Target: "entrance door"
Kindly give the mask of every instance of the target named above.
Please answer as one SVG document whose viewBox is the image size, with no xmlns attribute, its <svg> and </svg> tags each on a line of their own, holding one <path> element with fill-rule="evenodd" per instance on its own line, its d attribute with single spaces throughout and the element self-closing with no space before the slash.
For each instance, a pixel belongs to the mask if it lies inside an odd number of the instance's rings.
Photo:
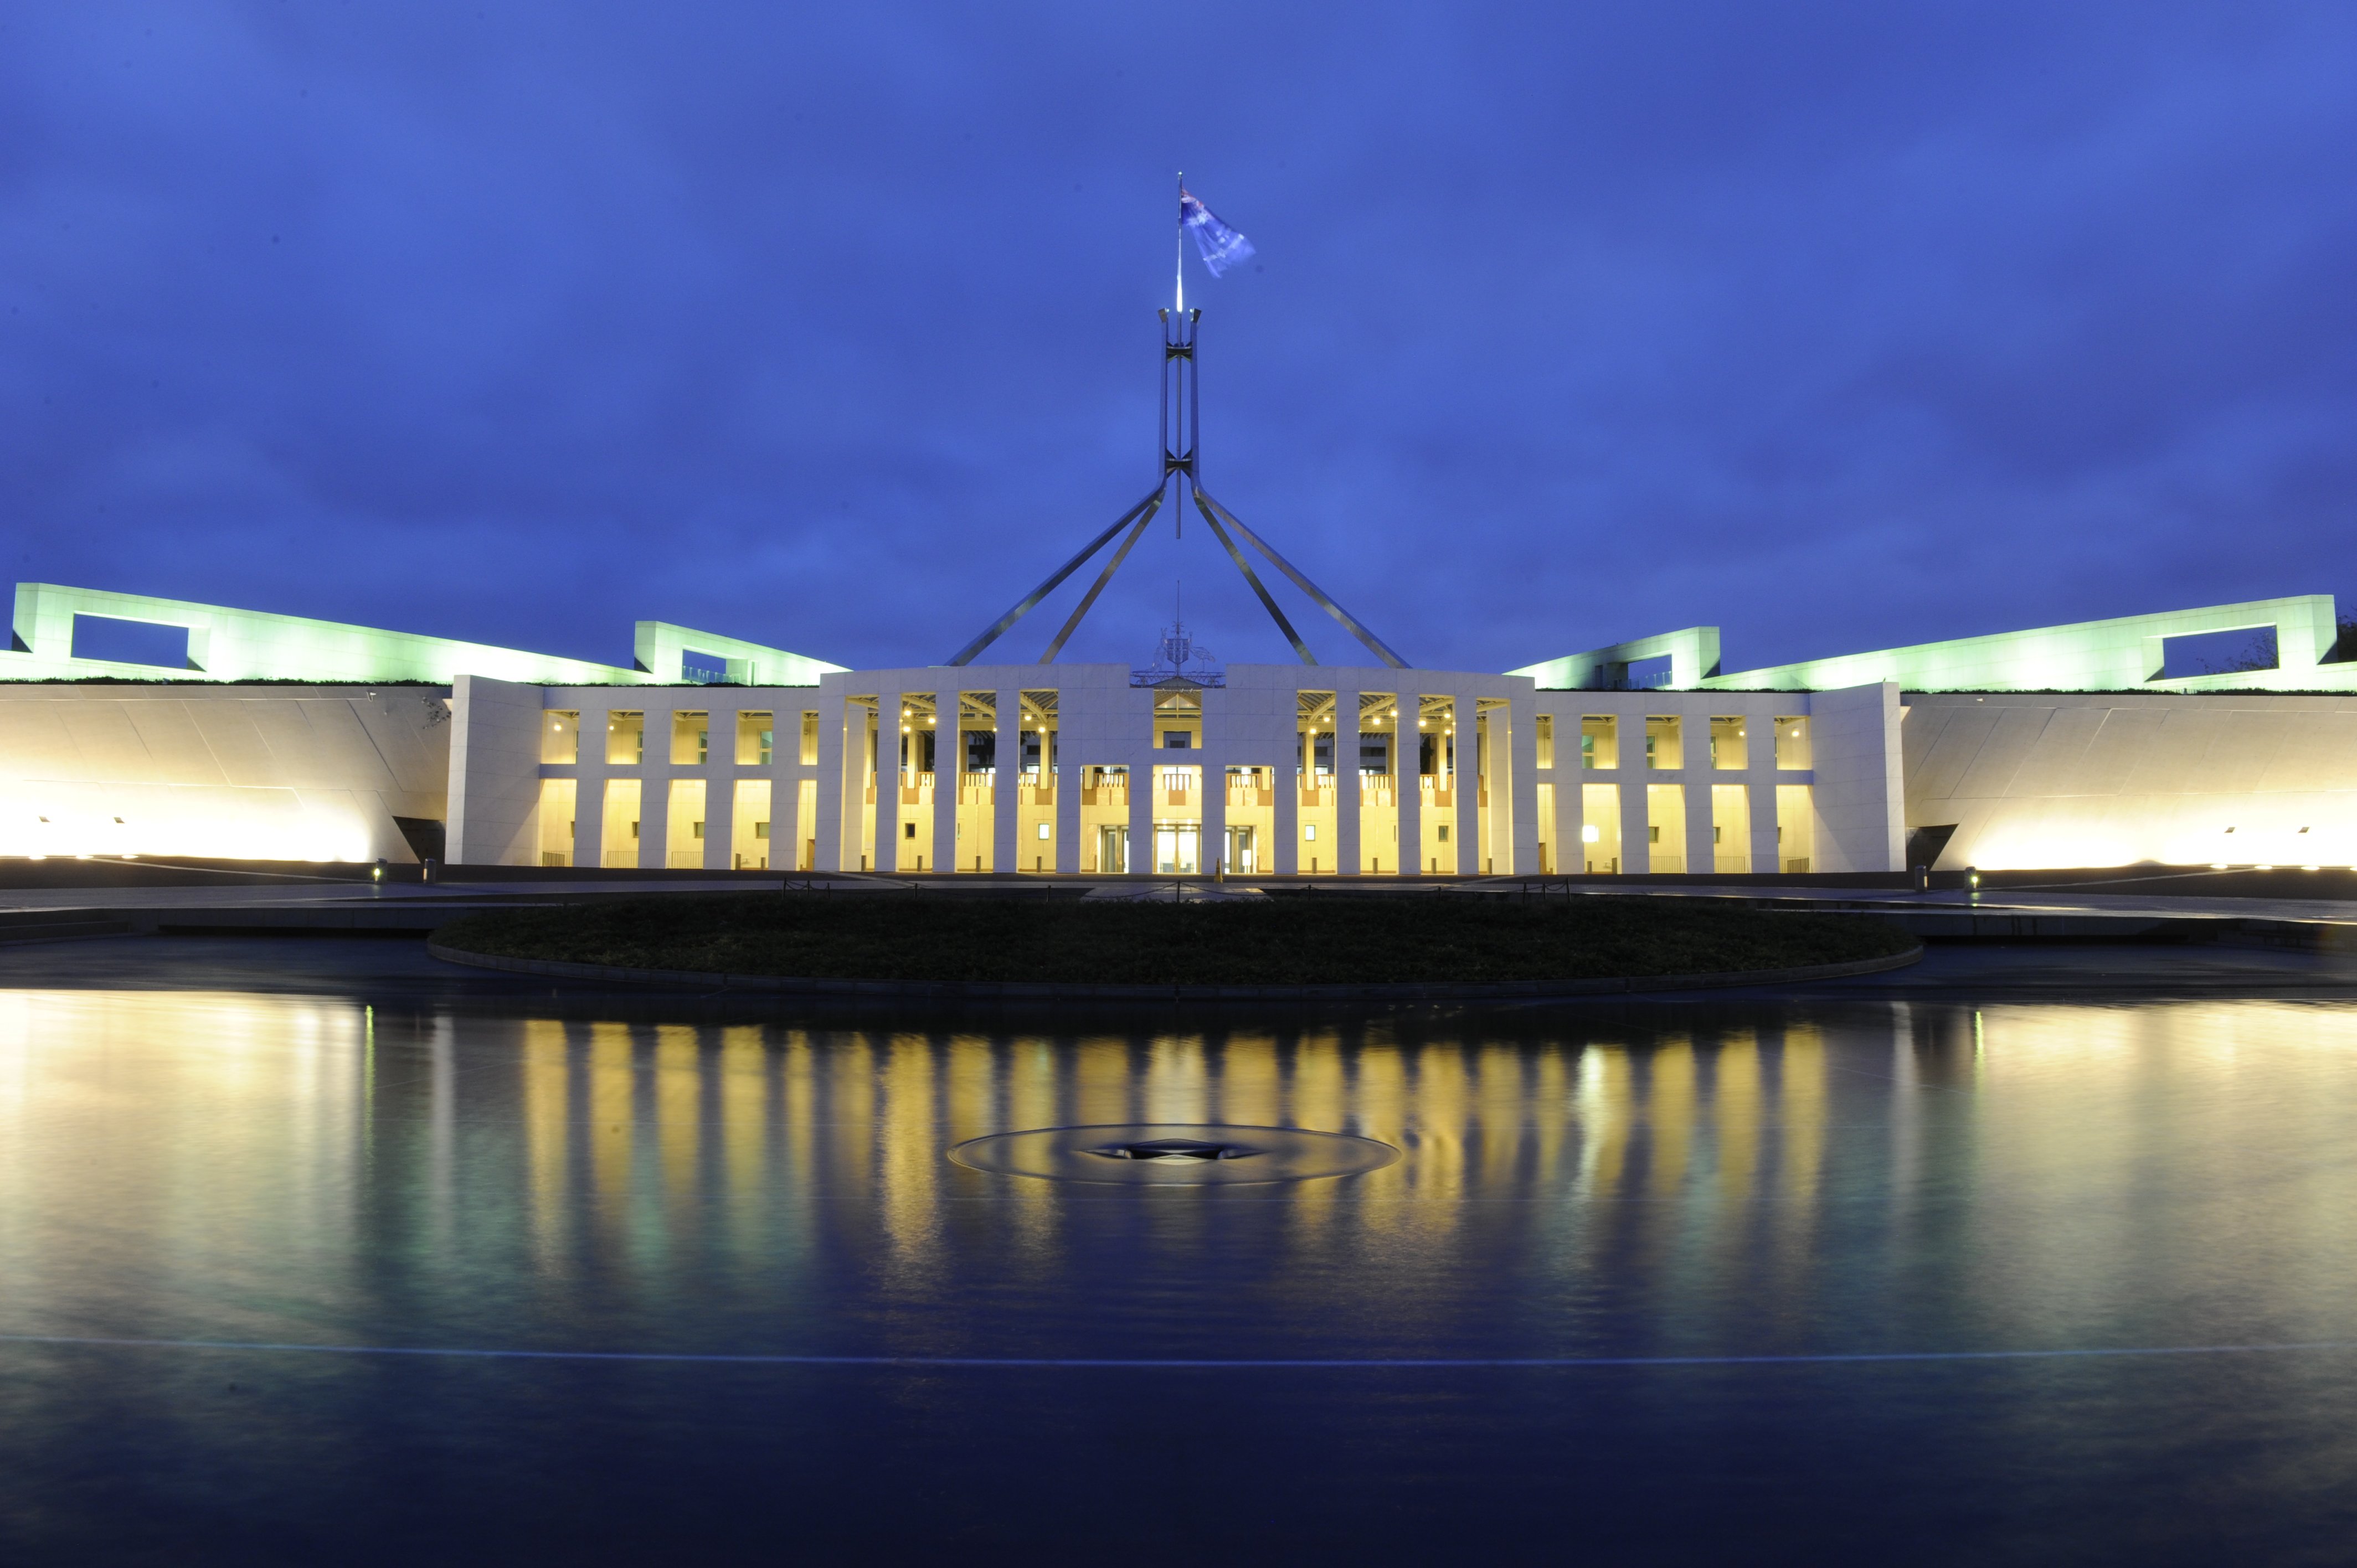
<svg viewBox="0 0 2357 1568">
<path fill-rule="evenodd" d="M 1200 830 L 1197 824 L 1157 824 L 1155 829 L 1156 845 L 1156 870 L 1158 875 L 1193 875 L 1199 871 Z"/>
<path fill-rule="evenodd" d="M 1250 875 L 1256 873 L 1256 831 L 1253 826 L 1230 826 L 1226 831 L 1228 847 L 1226 865 L 1231 874 Z"/>
<path fill-rule="evenodd" d="M 1126 825 L 1103 826 L 1100 831 L 1101 840 L 1098 864 L 1101 874 L 1120 875 L 1127 873 L 1127 845 L 1128 831 Z"/>
</svg>

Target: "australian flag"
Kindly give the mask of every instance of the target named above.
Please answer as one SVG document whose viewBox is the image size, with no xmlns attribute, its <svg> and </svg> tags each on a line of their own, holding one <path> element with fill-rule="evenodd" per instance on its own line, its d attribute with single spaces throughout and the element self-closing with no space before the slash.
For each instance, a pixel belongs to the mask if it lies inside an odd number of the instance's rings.
<svg viewBox="0 0 2357 1568">
<path fill-rule="evenodd" d="M 1255 250 L 1243 234 L 1222 222 L 1201 201 L 1182 188 L 1180 194 L 1180 220 L 1182 227 L 1192 232 L 1203 262 L 1214 276 L 1252 256 Z"/>
</svg>

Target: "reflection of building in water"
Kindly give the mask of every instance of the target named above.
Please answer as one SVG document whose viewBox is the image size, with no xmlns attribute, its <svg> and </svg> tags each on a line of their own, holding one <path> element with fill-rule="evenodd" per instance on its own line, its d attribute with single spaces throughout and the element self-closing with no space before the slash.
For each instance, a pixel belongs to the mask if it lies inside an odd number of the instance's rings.
<svg viewBox="0 0 2357 1568">
<path fill-rule="evenodd" d="M 303 1292 L 398 1290 L 476 1309 L 484 1270 L 520 1272 L 561 1304 L 585 1280 L 651 1299 L 684 1287 L 740 1294 L 759 1320 L 799 1331 L 846 1257 L 888 1297 L 952 1300 L 984 1265 L 1048 1281 L 1082 1250 L 1139 1245 L 1165 1261 L 1222 1246 L 1265 1261 L 1267 1290 L 1324 1290 L 1338 1279 L 1399 1313 L 1496 1311 L 1498 1281 L 1517 1283 L 1517 1311 L 1557 1312 L 1604 1278 L 1678 1293 L 1704 1316 L 1776 1294 L 1803 1321 L 1833 1255 L 1874 1257 L 1900 1274 L 1926 1256 L 1972 1262 L 1944 1286 L 2026 1344 L 2053 1337 L 2034 1304 L 2062 1299 L 2125 1311 L 2158 1294 L 2200 1297 L 2252 1273 L 2336 1301 L 2352 1226 L 2316 1149 L 2336 1147 L 2357 1080 L 2357 1012 L 2256 1003 L 2112 1008 L 1889 1006 L 1816 1025 L 1694 1010 L 1654 1030 L 1632 1011 L 1599 1015 L 1587 1040 L 1269 1031 L 1058 1040 L 402 1015 L 302 998 L 0 992 L 0 1268 L 19 1321 L 76 1320 L 91 1271 L 127 1270 L 169 1292 L 235 1256 L 262 1300 L 298 1274 Z M 1176 1121 L 1313 1127 L 1384 1139 L 1405 1157 L 1367 1176 L 1280 1187 L 1122 1197 L 956 1168 L 943 1155 L 952 1143 L 1013 1128 Z M 2244 1192 L 2263 1182 L 2268 1203 L 2152 1203 L 2155 1183 Z M 294 1330 L 251 1305 L 255 1337 Z"/>
<path fill-rule="evenodd" d="M 1808 1204 L 1817 1189 L 1829 1103 L 1825 1044 L 1813 1029 L 1666 1035 L 1584 1045 L 1351 1040 L 1333 1033 L 1101 1038 L 1065 1046 L 1035 1039 L 844 1035 L 532 1021 L 516 1026 L 514 1101 L 525 1149 L 518 1168 L 537 1247 L 601 1243 L 635 1254 L 643 1241 L 713 1223 L 741 1238 L 760 1233 L 748 1219 L 782 1188 L 866 1195 L 899 1247 L 922 1251 L 951 1184 L 976 1180 L 942 1165 L 948 1144 L 1011 1127 L 1150 1122 L 1297 1125 L 1357 1133 L 1399 1144 L 1408 1157 L 1343 1189 L 1296 1195 L 1331 1221 L 1356 1206 L 1354 1225 L 1414 1233 L 1451 1230 L 1463 1217 L 1442 1200 L 1511 1190 L 1554 1191 L 1599 1201 L 1711 1195 L 1721 1204 Z M 499 1074 L 478 1065 L 447 1092 L 498 1097 Z M 960 1194 L 1041 1202 L 1050 1192 L 1018 1182 Z M 1358 1200 L 1416 1199 L 1407 1210 Z M 460 1112 L 462 1125 L 497 1113 Z"/>
</svg>

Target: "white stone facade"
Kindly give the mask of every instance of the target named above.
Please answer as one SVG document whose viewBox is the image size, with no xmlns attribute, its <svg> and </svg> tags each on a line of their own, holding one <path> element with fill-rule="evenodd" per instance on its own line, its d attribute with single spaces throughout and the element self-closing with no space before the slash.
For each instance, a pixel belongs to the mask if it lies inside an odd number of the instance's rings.
<svg viewBox="0 0 2357 1568">
<path fill-rule="evenodd" d="M 412 862 L 418 857 L 401 822 L 441 824 L 448 812 L 452 725 L 447 692 L 437 687 L 240 686 L 27 683 L 0 685 L 0 855 L 123 854 L 219 858 Z"/>
<path fill-rule="evenodd" d="M 1899 695 L 1887 684 L 1838 694 L 1540 692 L 1525 678 L 1479 673 L 1297 665 L 1230 665 L 1219 687 L 1138 686 L 1123 666 L 1026 664 L 832 672 L 813 687 L 531 687 L 466 678 L 455 688 L 450 854 L 459 862 L 942 873 L 1212 873 L 1334 875 L 1500 875 L 1544 871 L 1886 871 L 1900 867 Z M 551 723 L 574 725 L 576 751 L 561 761 L 542 751 Z M 1598 753 L 1582 748 L 1583 729 L 1609 721 L 1628 744 Z M 766 725 L 772 736 L 767 761 L 740 741 Z M 758 816 L 735 805 L 751 790 L 764 802 Z"/>
</svg>

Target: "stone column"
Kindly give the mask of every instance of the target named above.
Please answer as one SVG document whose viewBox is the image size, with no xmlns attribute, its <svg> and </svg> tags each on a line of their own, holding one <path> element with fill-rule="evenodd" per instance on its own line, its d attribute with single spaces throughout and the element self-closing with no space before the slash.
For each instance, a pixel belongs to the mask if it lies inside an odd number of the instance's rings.
<svg viewBox="0 0 2357 1568">
<path fill-rule="evenodd" d="M 1264 847 L 1262 865 L 1270 875 L 1297 875 L 1300 865 L 1300 806 L 1306 760 L 1299 725 L 1297 689 L 1288 688 L 1279 693 L 1276 702 L 1292 706 L 1285 720 L 1292 729 L 1287 745 L 1281 746 L 1275 762 L 1275 803 L 1272 828 L 1273 843 Z"/>
<path fill-rule="evenodd" d="M 950 874 L 973 864 L 974 848 L 957 837 L 958 797 L 966 781 L 963 736 L 965 726 L 961 693 L 951 688 L 936 694 L 934 816 L 932 839 L 927 867 Z"/>
<path fill-rule="evenodd" d="M 1128 870 L 1133 875 L 1154 873 L 1153 820 L 1158 812 L 1158 763 L 1163 755 L 1150 739 L 1143 745 L 1135 740 L 1135 731 L 1125 750 L 1129 757 Z M 1151 707 L 1146 713 L 1146 729 L 1151 732 Z"/>
<path fill-rule="evenodd" d="M 1363 858 L 1361 847 L 1361 796 L 1359 770 L 1361 681 L 1354 674 L 1346 682 L 1338 671 L 1334 714 L 1334 757 L 1337 811 L 1333 856 L 1337 874 L 1350 877 L 1360 875 Z"/>
<path fill-rule="evenodd" d="M 1402 875 L 1426 875 L 1430 865 L 1422 850 L 1421 823 L 1422 780 L 1420 772 L 1421 737 L 1426 732 L 1416 726 L 1421 711 L 1419 692 L 1406 689 L 1404 682 L 1395 702 L 1400 717 L 1394 723 L 1394 760 L 1398 840 L 1395 848 L 1397 871 Z"/>
<path fill-rule="evenodd" d="M 1558 712 L 1555 721 L 1555 826 L 1551 850 L 1558 873 L 1583 874 L 1586 868 L 1585 811 L 1584 792 L 1586 781 L 1580 749 L 1580 714 L 1570 713 L 1567 730 L 1565 715 Z"/>
<path fill-rule="evenodd" d="M 1059 691 L 1056 756 L 1052 759 L 1043 756 L 1043 767 L 1053 766 L 1057 770 L 1051 774 L 1055 794 L 1054 869 L 1062 875 L 1077 874 L 1084 863 L 1081 822 L 1082 772 L 1078 750 L 1063 746 L 1065 717 L 1070 705 L 1064 701 L 1067 689 Z"/>
<path fill-rule="evenodd" d="M 1621 753 L 1623 781 L 1620 786 L 1621 826 L 1620 865 L 1623 875 L 1649 874 L 1652 865 L 1650 836 L 1650 804 L 1647 792 L 1650 770 L 1644 768 L 1641 738 L 1633 756 L 1624 741 Z"/>
<path fill-rule="evenodd" d="M 1484 781 L 1481 770 L 1479 699 L 1469 694 L 1459 694 L 1453 699 L 1456 772 L 1452 781 L 1458 811 L 1454 834 L 1458 875 L 1469 876 L 1484 875 L 1483 860 L 1486 844 L 1482 808 Z"/>
<path fill-rule="evenodd" d="M 897 680 L 877 693 L 877 720 L 875 763 L 874 850 L 869 870 L 888 874 L 897 868 L 901 834 L 900 771 L 901 728 L 910 721 L 903 715 L 904 694 Z"/>
<path fill-rule="evenodd" d="M 673 710 L 669 703 L 658 709 L 651 695 L 643 711 L 640 779 L 640 823 L 637 861 L 641 868 L 663 868 L 668 863 L 668 826 L 671 811 L 670 790 L 673 772 L 671 764 Z"/>
<path fill-rule="evenodd" d="M 586 702 L 582 704 L 576 772 L 576 800 L 572 863 L 576 867 L 602 865 L 602 829 L 608 773 L 604 741 L 609 709 L 591 709 Z"/>
<path fill-rule="evenodd" d="M 1748 865 L 1754 874 L 1781 872 L 1777 839 L 1777 805 L 1776 789 L 1771 770 L 1765 780 L 1749 782 L 1746 787 L 1749 836 Z M 1770 754 L 1772 762 L 1772 746 Z"/>
</svg>

